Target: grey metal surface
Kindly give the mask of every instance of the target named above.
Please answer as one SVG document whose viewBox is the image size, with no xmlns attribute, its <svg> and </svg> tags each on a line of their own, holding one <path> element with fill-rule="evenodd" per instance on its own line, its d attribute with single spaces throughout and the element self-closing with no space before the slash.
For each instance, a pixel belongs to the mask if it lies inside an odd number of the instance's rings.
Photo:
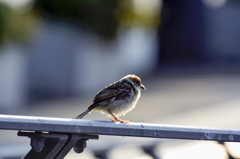
<svg viewBox="0 0 240 159">
<path fill-rule="evenodd" d="M 157 124 L 135 123 L 131 123 L 128 125 L 121 123 L 115 123 L 107 121 L 84 120 L 64 118 L 56 118 L 40 117 L 24 116 L 0 115 L 0 129 L 20 130 L 33 131 L 38 131 L 57 132 L 66 133 L 89 134 L 103 135 L 126 136 L 144 137 L 159 138 L 186 139 L 197 140 L 229 141 L 238 142 L 240 141 L 240 130 L 234 129 L 207 128 L 199 127 L 180 126 L 166 125 Z"/>
</svg>

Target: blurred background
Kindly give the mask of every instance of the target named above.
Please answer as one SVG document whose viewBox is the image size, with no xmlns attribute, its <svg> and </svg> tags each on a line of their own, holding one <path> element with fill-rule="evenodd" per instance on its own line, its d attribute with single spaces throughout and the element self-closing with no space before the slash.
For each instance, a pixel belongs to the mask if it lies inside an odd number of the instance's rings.
<svg viewBox="0 0 240 159">
<path fill-rule="evenodd" d="M 0 0 L 0 114 L 73 118 L 87 108 L 98 91 L 106 86 L 128 74 L 135 74 L 141 77 L 147 90 L 142 92 L 142 96 L 135 109 L 122 118 L 127 120 L 148 123 L 231 128 L 240 128 L 240 69 L 240 0 L 147 0 L 117 0 L 113 1 L 73 0 Z M 215 142 L 136 138 L 124 137 L 100 136 L 99 141 L 89 141 L 87 148 L 81 155 L 70 152 L 66 158 L 107 159 L 118 159 L 122 158 L 135 159 L 161 159 L 186 158 L 225 159 L 240 158 L 240 144 L 230 143 L 219 144 Z M 29 139 L 17 136 L 17 131 L 0 130 L 0 159 L 16 159 L 21 158 L 30 150 Z M 99 113 L 92 113 L 84 118 L 94 120 L 110 120 Z"/>
</svg>

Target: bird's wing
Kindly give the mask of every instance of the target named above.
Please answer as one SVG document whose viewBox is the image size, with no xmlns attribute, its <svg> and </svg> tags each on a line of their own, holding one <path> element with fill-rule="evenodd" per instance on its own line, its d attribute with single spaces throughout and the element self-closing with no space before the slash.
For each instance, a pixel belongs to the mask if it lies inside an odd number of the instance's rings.
<svg viewBox="0 0 240 159">
<path fill-rule="evenodd" d="M 93 101 L 93 104 L 98 103 L 105 100 L 111 100 L 112 102 L 117 99 L 118 100 L 119 100 L 121 96 L 123 98 L 127 96 L 125 95 L 124 97 L 123 94 L 125 94 L 131 90 L 131 86 L 128 83 L 124 82 L 120 81 L 122 82 L 116 82 L 109 85 L 100 91 L 98 92 Z"/>
</svg>

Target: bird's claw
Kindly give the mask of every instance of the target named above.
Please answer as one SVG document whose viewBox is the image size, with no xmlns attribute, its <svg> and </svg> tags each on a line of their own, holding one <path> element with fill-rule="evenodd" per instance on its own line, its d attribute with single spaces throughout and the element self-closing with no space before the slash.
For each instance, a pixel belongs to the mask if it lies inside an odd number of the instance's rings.
<svg viewBox="0 0 240 159">
<path fill-rule="evenodd" d="M 114 119 L 109 119 L 113 122 L 119 122 L 123 123 L 127 125 L 129 125 L 129 122 L 132 122 L 132 120 L 128 120 Z"/>
</svg>

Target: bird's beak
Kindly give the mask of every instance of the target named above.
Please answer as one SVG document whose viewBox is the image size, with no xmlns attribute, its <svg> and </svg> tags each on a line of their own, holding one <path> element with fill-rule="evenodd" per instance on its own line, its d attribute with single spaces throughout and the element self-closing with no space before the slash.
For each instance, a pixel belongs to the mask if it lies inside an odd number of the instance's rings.
<svg viewBox="0 0 240 159">
<path fill-rule="evenodd" d="M 141 84 L 140 89 L 143 90 L 143 89 L 146 90 L 145 86 Z"/>
</svg>

